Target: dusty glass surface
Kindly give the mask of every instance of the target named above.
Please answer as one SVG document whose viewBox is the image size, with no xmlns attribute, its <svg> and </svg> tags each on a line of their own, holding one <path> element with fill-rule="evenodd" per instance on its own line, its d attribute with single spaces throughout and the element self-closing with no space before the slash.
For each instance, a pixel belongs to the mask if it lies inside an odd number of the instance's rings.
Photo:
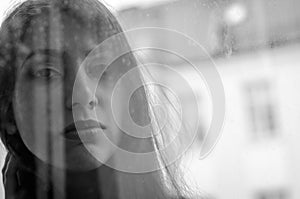
<svg viewBox="0 0 300 199">
<path fill-rule="evenodd" d="M 23 198 L 144 198 L 279 199 L 300 199 L 300 170 L 298 124 L 300 101 L 298 77 L 300 73 L 298 65 L 300 27 L 299 0 L 165 0 L 145 1 L 97 0 L 11 1 L 7 0 L 0 2 L 1 22 L 5 21 L 0 30 L 0 131 L 3 143 L 0 161 L 4 167 L 0 198 L 11 196 Z"/>
</svg>

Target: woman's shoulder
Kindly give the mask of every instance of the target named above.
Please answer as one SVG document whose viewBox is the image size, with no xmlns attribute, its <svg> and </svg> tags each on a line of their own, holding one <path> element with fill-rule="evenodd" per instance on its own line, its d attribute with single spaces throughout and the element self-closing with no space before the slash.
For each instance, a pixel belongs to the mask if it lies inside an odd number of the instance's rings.
<svg viewBox="0 0 300 199">
<path fill-rule="evenodd" d="M 37 184 L 39 188 L 40 187 L 43 192 L 47 192 L 48 190 L 47 188 L 35 174 L 35 173 L 28 168 L 27 168 L 23 165 L 10 153 L 8 153 L 5 160 L 4 166 L 2 170 L 3 178 L 3 182 L 5 193 L 5 198 L 8 199 L 12 198 L 15 199 L 34 199 L 36 195 L 37 191 L 36 190 Z"/>
</svg>

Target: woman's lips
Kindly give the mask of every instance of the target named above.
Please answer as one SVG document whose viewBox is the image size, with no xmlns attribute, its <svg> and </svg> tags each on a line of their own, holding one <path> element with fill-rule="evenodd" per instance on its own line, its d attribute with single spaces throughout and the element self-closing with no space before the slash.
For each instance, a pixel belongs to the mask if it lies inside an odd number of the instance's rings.
<svg viewBox="0 0 300 199">
<path fill-rule="evenodd" d="M 65 128 L 63 132 L 63 136 L 67 139 L 72 140 L 81 141 L 81 139 L 87 138 L 93 136 L 92 134 L 99 133 L 100 131 L 99 132 L 100 129 L 104 130 L 107 128 L 103 124 L 97 121 L 93 120 L 81 120 L 70 124 Z"/>
</svg>

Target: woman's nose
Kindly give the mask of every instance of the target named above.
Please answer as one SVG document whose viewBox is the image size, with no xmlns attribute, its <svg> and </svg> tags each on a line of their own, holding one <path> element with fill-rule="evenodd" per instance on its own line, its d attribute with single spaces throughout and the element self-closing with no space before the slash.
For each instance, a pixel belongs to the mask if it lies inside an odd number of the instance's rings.
<svg viewBox="0 0 300 199">
<path fill-rule="evenodd" d="M 85 74 L 78 74 L 74 82 L 72 96 L 68 96 L 72 98 L 71 108 L 73 108 L 77 106 L 81 106 L 85 108 L 94 109 L 98 104 L 98 100 L 95 94 L 96 86 Z"/>
</svg>

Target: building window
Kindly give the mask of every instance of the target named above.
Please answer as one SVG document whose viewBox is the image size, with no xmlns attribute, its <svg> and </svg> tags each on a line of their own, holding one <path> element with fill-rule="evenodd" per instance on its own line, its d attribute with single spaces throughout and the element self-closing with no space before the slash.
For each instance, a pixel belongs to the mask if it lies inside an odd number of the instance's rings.
<svg viewBox="0 0 300 199">
<path fill-rule="evenodd" d="M 287 199 L 289 198 L 287 192 L 284 190 L 271 190 L 267 191 L 262 191 L 256 194 L 255 199 Z"/>
<path fill-rule="evenodd" d="M 277 126 L 276 127 L 275 106 L 271 84 L 267 81 L 257 81 L 259 82 L 254 82 L 247 84 L 246 89 L 246 96 L 248 108 L 249 118 L 251 129 L 254 133 L 254 136 L 257 138 L 274 136 L 276 134 L 276 130 Z"/>
</svg>

